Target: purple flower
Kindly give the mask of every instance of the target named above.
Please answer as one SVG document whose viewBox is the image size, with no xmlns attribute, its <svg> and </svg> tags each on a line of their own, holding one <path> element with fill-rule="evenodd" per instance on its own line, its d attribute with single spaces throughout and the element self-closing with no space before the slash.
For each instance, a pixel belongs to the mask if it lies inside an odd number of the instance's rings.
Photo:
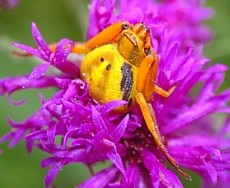
<svg viewBox="0 0 230 188">
<path fill-rule="evenodd" d="M 145 124 L 138 106 L 135 106 L 129 113 L 113 113 L 114 109 L 124 104 L 124 101 L 114 101 L 104 104 L 99 104 L 90 97 L 87 84 L 81 80 L 79 66 L 80 60 L 74 60 L 74 64 L 68 57 L 75 43 L 68 39 L 62 39 L 58 44 L 56 50 L 52 52 L 39 32 L 35 24 L 32 24 L 32 33 L 38 48 L 34 48 L 14 42 L 15 46 L 43 60 L 43 64 L 37 65 L 30 74 L 13 78 L 4 78 L 0 80 L 0 95 L 10 94 L 21 89 L 54 87 L 58 90 L 49 100 L 40 95 L 42 107 L 24 121 L 19 123 L 10 119 L 9 123 L 13 127 L 12 131 L 1 138 L 1 142 L 10 141 L 11 148 L 24 138 L 28 152 L 36 147 L 52 156 L 42 161 L 42 167 L 50 167 L 45 179 L 45 184 L 48 188 L 64 165 L 74 163 L 85 163 L 91 170 L 94 164 L 107 160 L 112 161 L 110 166 L 93 175 L 78 187 L 183 187 L 177 172 L 171 171 L 165 163 L 167 161 L 157 148 Z M 230 120 L 228 116 L 230 110 L 227 104 L 230 99 L 230 89 L 220 92 L 218 90 L 224 79 L 224 74 L 228 67 L 220 64 L 210 65 L 209 60 L 202 57 L 202 46 L 210 37 L 210 31 L 201 23 L 211 15 L 211 11 L 202 6 L 202 1 L 182 1 L 178 0 L 157 2 L 135 0 L 131 2 L 127 1 L 104 0 L 106 1 L 93 0 L 90 9 L 90 19 L 88 31 L 88 38 L 93 36 L 112 23 L 119 20 L 126 20 L 133 24 L 139 22 L 145 22 L 151 30 L 151 36 L 153 46 L 159 56 L 160 61 L 156 84 L 165 89 L 169 89 L 173 85 L 178 86 L 168 99 L 155 94 L 152 103 L 161 133 L 164 137 L 170 155 L 183 167 L 199 174 L 203 179 L 203 187 L 224 187 L 230 180 L 230 167 L 229 132 Z M 222 121 L 215 119 L 219 113 L 223 114 Z M 47 73 L 48 68 L 52 69 L 51 73 Z"/>
<path fill-rule="evenodd" d="M 0 0 L 0 7 L 2 7 L 4 9 L 11 9 L 15 7 L 15 5 L 16 7 L 19 2 L 19 0 Z"/>
</svg>

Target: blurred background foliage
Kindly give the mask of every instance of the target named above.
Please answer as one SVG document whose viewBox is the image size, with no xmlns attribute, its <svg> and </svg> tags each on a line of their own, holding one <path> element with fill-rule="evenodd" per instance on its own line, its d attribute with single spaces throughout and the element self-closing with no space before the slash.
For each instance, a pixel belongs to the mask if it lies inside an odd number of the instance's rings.
<svg viewBox="0 0 230 188">
<path fill-rule="evenodd" d="M 37 1 L 25 0 L 21 0 L 20 4 L 11 11 L 6 11 L 0 10 L 0 78 L 10 76 L 15 76 L 29 73 L 34 66 L 34 62 L 40 62 L 33 58 L 26 58 L 16 57 L 12 55 L 12 49 L 11 42 L 15 41 L 30 45 L 34 45 L 30 30 L 31 22 L 35 22 L 48 43 L 58 41 L 62 38 L 69 38 L 76 41 L 84 41 L 85 37 L 85 33 L 87 26 L 87 16 L 89 0 L 82 0 L 78 1 L 74 0 L 41 0 Z M 0 157 L 0 187 L 4 188 L 8 187 L 27 188 L 31 187 L 36 188 L 44 187 L 43 181 L 47 169 L 40 168 L 40 162 L 46 155 L 35 149 L 32 154 L 26 153 L 24 143 L 20 142 L 14 149 L 8 149 L 6 144 L 1 144 L 1 148 L 4 153 Z M 226 64 L 230 64 L 230 13 L 229 9 L 230 5 L 230 0 L 222 0 L 218 1 L 210 0 L 206 0 L 206 5 L 214 9 L 215 13 L 214 17 L 206 22 L 214 31 L 215 38 L 205 49 L 205 56 L 211 59 L 213 63 L 220 62 Z M 15 120 L 22 121 L 28 114 L 32 114 L 40 105 L 38 97 L 39 91 L 21 91 L 11 97 L 17 101 L 26 97 L 27 101 L 24 106 L 14 107 L 8 104 L 6 96 L 0 97 L 0 136 L 10 130 L 7 121 L 7 117 L 10 116 Z M 89 176 L 87 168 L 82 165 L 74 164 L 66 167 L 61 171 L 54 183 L 58 187 L 62 187 L 69 188 L 73 187 L 81 182 Z M 198 187 L 199 183 L 199 179 L 193 178 L 193 183 L 187 182 L 185 187 Z M 230 75 L 228 70 L 223 89 L 229 87 L 229 83 Z M 51 96 L 55 91 L 47 89 L 42 91 L 46 97 Z"/>
</svg>

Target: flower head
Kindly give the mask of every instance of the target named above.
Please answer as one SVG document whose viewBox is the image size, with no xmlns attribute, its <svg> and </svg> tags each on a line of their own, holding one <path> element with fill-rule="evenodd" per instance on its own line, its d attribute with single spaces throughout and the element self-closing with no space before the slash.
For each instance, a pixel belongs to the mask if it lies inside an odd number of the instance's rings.
<svg viewBox="0 0 230 188">
<path fill-rule="evenodd" d="M 13 130 L 1 138 L 1 142 L 10 140 L 11 147 L 18 143 L 21 139 L 25 140 L 28 151 L 36 147 L 52 156 L 42 161 L 42 166 L 50 168 L 45 179 L 46 187 L 50 185 L 63 166 L 72 163 L 83 163 L 90 167 L 95 164 L 107 160 L 111 161 L 111 165 L 97 173 L 80 185 L 80 187 L 183 187 L 177 173 L 170 170 L 165 163 L 166 159 L 158 149 L 146 126 L 139 108 L 135 106 L 129 113 L 114 113 L 114 109 L 124 104 L 124 101 L 113 101 L 103 104 L 99 104 L 93 100 L 89 93 L 88 85 L 80 78 L 78 62 L 71 62 L 68 58 L 75 43 L 68 39 L 63 39 L 59 42 L 55 51 L 51 51 L 35 25 L 32 23 L 32 33 L 38 48 L 34 48 L 14 42 L 15 46 L 43 60 L 43 64 L 37 65 L 30 74 L 13 78 L 4 78 L 0 80 L 0 94 L 10 94 L 21 89 L 54 87 L 59 90 L 49 99 L 45 99 L 41 94 L 40 98 L 42 105 L 40 109 L 24 121 L 19 123 L 9 120 Z M 170 86 L 177 85 L 176 89 L 169 98 L 164 98 L 154 93 L 154 99 L 151 103 L 154 109 L 160 131 L 164 138 L 170 155 L 183 167 L 198 173 L 203 179 L 204 187 L 223 187 L 225 182 L 230 182 L 229 139 L 229 117 L 219 125 L 214 119 L 217 113 L 228 114 L 230 109 L 227 103 L 230 99 L 230 89 L 218 93 L 219 88 L 223 80 L 227 67 L 220 64 L 210 65 L 208 59 L 203 58 L 201 45 L 209 39 L 210 32 L 201 22 L 212 14 L 209 9 L 202 7 L 201 1 L 180 1 L 182 0 L 156 2 L 148 1 L 144 3 L 138 0 L 133 1 L 93 0 L 90 9 L 90 19 L 88 31 L 88 38 L 93 36 L 112 23 L 119 20 L 125 20 L 131 23 L 144 22 L 151 30 L 153 46 L 160 58 L 159 68 L 156 83 L 167 90 Z M 48 67 L 53 67 L 60 72 L 51 74 L 47 73 Z"/>
</svg>

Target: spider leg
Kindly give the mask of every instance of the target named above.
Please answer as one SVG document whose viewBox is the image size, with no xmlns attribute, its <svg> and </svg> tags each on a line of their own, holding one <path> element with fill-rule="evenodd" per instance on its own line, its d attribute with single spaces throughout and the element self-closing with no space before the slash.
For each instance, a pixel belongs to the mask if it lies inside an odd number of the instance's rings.
<svg viewBox="0 0 230 188">
<path fill-rule="evenodd" d="M 156 85 L 155 86 L 154 92 L 155 92 L 160 95 L 166 98 L 170 96 L 172 94 L 176 87 L 176 85 L 173 86 L 167 91 Z"/>
<path fill-rule="evenodd" d="M 145 85 L 149 70 L 149 69 L 152 65 L 154 62 L 153 56 L 149 55 L 145 57 L 141 63 L 138 69 L 137 78 L 137 90 L 140 92 L 144 92 L 145 88 Z"/>
<path fill-rule="evenodd" d="M 129 23 L 125 22 L 116 22 L 114 23 L 103 30 L 95 36 L 86 42 L 86 47 L 90 49 L 93 49 L 99 46 L 103 45 L 112 41 L 124 30 L 129 28 L 132 26 Z"/>
<path fill-rule="evenodd" d="M 163 142 L 163 140 L 158 127 L 154 111 L 151 104 L 146 102 L 145 98 L 142 93 L 137 91 L 136 98 L 136 100 L 139 105 L 144 118 L 147 126 L 151 134 L 152 135 L 157 146 L 162 152 L 171 165 L 184 177 L 187 179 L 191 180 L 191 177 L 186 173 L 180 169 L 178 164 L 176 160 L 169 154 L 167 149 Z"/>
<path fill-rule="evenodd" d="M 82 43 L 75 43 L 75 45 L 72 49 L 71 51 L 72 53 L 81 54 L 85 54 L 90 51 L 97 47 L 98 47 L 111 42 L 114 40 L 116 40 L 119 35 L 122 31 L 131 27 L 129 23 L 127 22 L 115 22 L 103 30 L 92 38 L 87 41 L 88 42 Z M 55 51 L 56 48 L 56 44 L 52 44 L 48 47 L 52 50 L 50 51 Z"/>
<path fill-rule="evenodd" d="M 151 53 L 144 58 L 139 67 L 137 75 L 137 83 L 136 100 L 140 108 L 146 124 L 148 129 L 153 137 L 154 140 L 157 146 L 161 151 L 172 166 L 185 178 L 190 180 L 191 178 L 190 176 L 180 169 L 178 164 L 176 160 L 169 154 L 167 149 L 165 145 L 161 134 L 160 133 L 155 114 L 154 110 L 152 106 L 148 101 L 150 101 L 152 97 L 153 92 L 155 92 L 162 96 L 167 97 L 172 93 L 175 88 L 176 87 L 172 87 L 169 91 L 166 91 L 155 84 L 157 74 L 158 70 L 158 64 L 159 60 L 157 55 L 150 47 L 150 51 Z"/>
<path fill-rule="evenodd" d="M 176 87 L 175 85 L 171 87 L 168 91 L 156 85 L 155 82 L 158 70 L 159 59 L 156 53 L 152 51 L 152 55 L 150 55 L 146 56 L 140 65 L 138 73 L 137 86 L 138 91 L 142 91 L 146 100 L 149 101 L 150 101 L 154 92 L 166 98 L 170 96 L 172 94 Z"/>
</svg>

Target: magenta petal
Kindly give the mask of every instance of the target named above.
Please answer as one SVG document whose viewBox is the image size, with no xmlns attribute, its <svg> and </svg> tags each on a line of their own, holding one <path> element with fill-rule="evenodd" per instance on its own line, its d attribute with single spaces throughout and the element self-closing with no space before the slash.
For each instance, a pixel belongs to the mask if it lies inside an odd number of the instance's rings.
<svg viewBox="0 0 230 188">
<path fill-rule="evenodd" d="M 99 128 L 107 131 L 108 130 L 106 125 L 104 121 L 99 113 L 96 108 L 92 106 L 92 117 L 94 122 L 97 126 Z"/>
<path fill-rule="evenodd" d="M 33 37 L 38 47 L 38 50 L 42 57 L 46 60 L 48 60 L 51 54 L 51 51 L 49 49 L 47 44 L 43 38 L 37 27 L 35 23 L 32 23 L 32 24 L 31 28 Z"/>
<path fill-rule="evenodd" d="M 9 123 L 12 124 L 10 125 L 16 129 L 12 131 L 11 132 L 6 134 L 0 138 L 0 143 L 8 141 L 10 141 L 9 146 L 7 147 L 11 148 L 18 144 L 24 137 L 27 131 L 28 127 L 28 126 L 26 122 L 25 123 L 21 123 L 15 122 L 11 119 L 9 117 Z"/>
<path fill-rule="evenodd" d="M 123 165 L 122 160 L 120 156 L 114 143 L 113 143 L 107 139 L 104 139 L 103 142 L 108 148 L 109 146 L 109 151 L 107 152 L 107 156 L 110 160 L 121 172 L 124 176 L 126 178 L 127 178 L 125 170 Z"/>
<path fill-rule="evenodd" d="M 211 162 L 208 162 L 204 161 L 204 167 L 206 168 L 212 182 L 214 186 L 215 186 L 217 182 L 217 178 L 218 174 L 215 168 Z"/>
<path fill-rule="evenodd" d="M 102 187 L 106 187 L 108 184 L 109 183 L 114 180 L 117 176 L 117 171 L 118 173 L 117 169 L 113 166 L 109 167 L 101 171 L 94 175 L 90 178 L 80 185 L 77 187 L 82 188 Z"/>
<path fill-rule="evenodd" d="M 8 97 L 8 100 L 10 104 L 15 106 L 19 106 L 23 105 L 26 101 L 26 99 L 22 99 L 18 101 L 13 100 L 10 94 Z"/>
<path fill-rule="evenodd" d="M 131 164 L 127 167 L 126 171 L 127 177 L 127 179 L 123 178 L 121 184 L 123 184 L 125 188 L 126 187 L 138 187 L 140 179 L 140 173 L 138 165 L 132 164 Z"/>
<path fill-rule="evenodd" d="M 32 71 L 27 80 L 24 87 L 28 87 L 33 81 L 38 79 L 42 77 L 45 73 L 49 67 L 49 64 L 45 62 L 45 63 L 39 65 Z"/>
<path fill-rule="evenodd" d="M 72 80 L 71 79 L 63 78 L 55 78 L 56 84 L 57 82 L 57 87 L 61 88 L 59 89 L 64 89 L 68 88 L 68 87 L 70 84 Z"/>
<path fill-rule="evenodd" d="M 118 142 L 123 135 L 127 126 L 129 118 L 128 114 L 120 123 L 115 129 L 112 134 L 112 137 L 115 143 Z"/>
<path fill-rule="evenodd" d="M 165 63 L 164 66 L 170 68 L 168 67 L 172 66 L 174 65 L 170 63 L 174 60 L 175 60 L 175 59 L 177 56 L 179 46 L 178 43 L 174 43 L 176 44 L 172 45 L 172 47 L 169 52 L 166 61 L 165 59 Z"/>
<path fill-rule="evenodd" d="M 143 161 L 145 166 L 151 173 L 152 180 L 154 185 L 158 187 L 158 186 L 173 187 L 183 188 L 183 187 L 180 181 L 176 175 L 172 172 L 165 168 L 153 154 L 146 150 L 143 150 L 142 153 Z"/>
<path fill-rule="evenodd" d="M 53 60 L 55 66 L 59 65 L 60 64 L 65 63 L 66 60 L 72 49 L 74 45 L 74 42 L 73 42 L 68 39 L 62 39 L 57 45 L 56 50 L 55 48 L 54 56 L 52 60 Z"/>
<path fill-rule="evenodd" d="M 12 136 L 12 138 L 9 145 L 9 148 L 11 148 L 18 144 L 19 141 L 22 140 L 22 139 L 24 136 L 26 132 L 26 128 L 25 130 L 21 130 L 15 131 L 15 132 Z"/>
<path fill-rule="evenodd" d="M 17 90 L 23 89 L 24 84 L 26 83 L 27 77 L 28 76 L 18 76 L 20 77 L 12 78 L 6 78 L 0 79 L 0 95 L 3 95 L 7 93 L 11 94 L 13 92 Z"/>
<path fill-rule="evenodd" d="M 41 54 L 40 54 L 38 49 L 32 47 L 22 44 L 15 42 L 13 43 L 12 44 L 12 45 L 23 50 L 24 52 L 38 57 L 41 58 L 42 58 Z"/>
<path fill-rule="evenodd" d="M 45 186 L 46 188 L 50 187 L 50 186 L 55 178 L 56 178 L 57 175 L 62 168 L 62 165 L 60 164 L 55 166 L 51 168 L 50 168 L 46 175 L 45 180 Z"/>
<path fill-rule="evenodd" d="M 6 94 L 10 94 L 14 92 L 26 88 L 24 88 L 28 78 L 28 76 L 17 76 L 19 77 L 12 78 L 8 78 L 0 79 L 0 95 Z M 29 86 L 27 87 L 29 88 L 44 88 L 57 85 L 56 84 L 55 79 L 53 76 L 45 77 L 41 78 L 38 80 L 34 80 L 32 84 L 31 82 Z"/>
<path fill-rule="evenodd" d="M 105 115 L 117 108 L 123 105 L 126 105 L 127 103 L 126 101 L 120 100 L 117 101 L 116 99 L 115 101 L 113 101 L 106 103 L 101 106 L 101 110 L 104 115 Z"/>
<path fill-rule="evenodd" d="M 50 59 L 51 63 L 56 67 L 62 71 L 69 74 L 76 76 L 79 76 L 79 67 L 76 66 L 76 64 L 72 63 L 67 60 L 67 58 L 69 55 L 75 43 L 67 39 L 62 39 L 57 45 L 56 49 L 53 56 Z"/>
</svg>

